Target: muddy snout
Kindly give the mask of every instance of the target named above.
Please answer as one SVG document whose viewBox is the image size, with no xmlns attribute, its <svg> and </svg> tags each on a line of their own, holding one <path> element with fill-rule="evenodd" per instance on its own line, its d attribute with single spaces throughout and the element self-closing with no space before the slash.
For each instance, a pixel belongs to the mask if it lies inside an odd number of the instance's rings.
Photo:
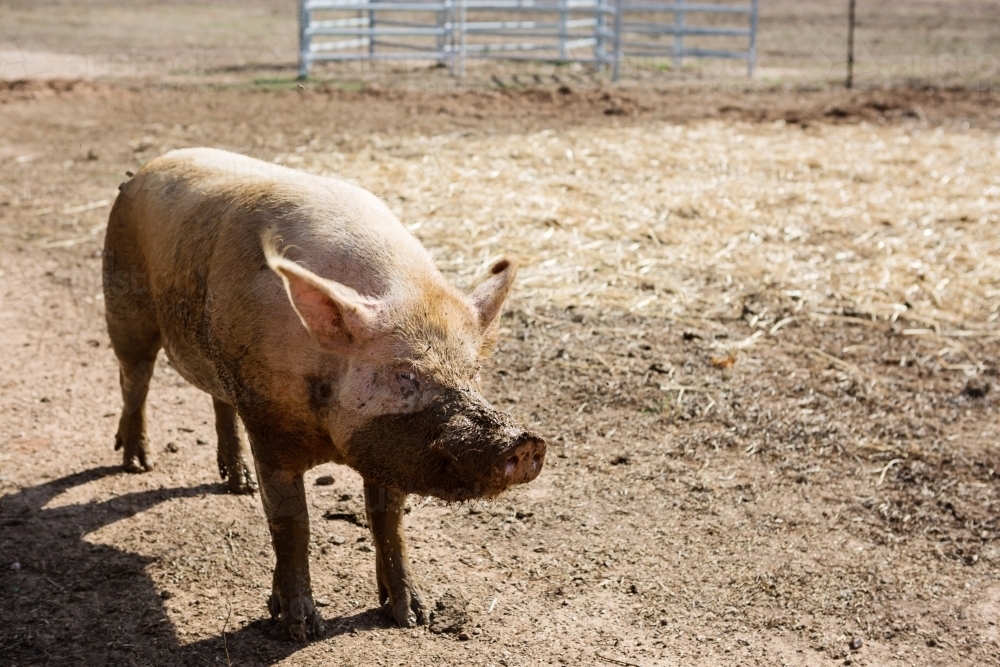
<svg viewBox="0 0 1000 667">
<path fill-rule="evenodd" d="M 541 438 L 528 434 L 524 434 L 515 446 L 503 454 L 503 478 L 505 486 L 511 486 L 526 483 L 535 479 L 543 467 L 546 448 L 546 444 Z"/>
</svg>

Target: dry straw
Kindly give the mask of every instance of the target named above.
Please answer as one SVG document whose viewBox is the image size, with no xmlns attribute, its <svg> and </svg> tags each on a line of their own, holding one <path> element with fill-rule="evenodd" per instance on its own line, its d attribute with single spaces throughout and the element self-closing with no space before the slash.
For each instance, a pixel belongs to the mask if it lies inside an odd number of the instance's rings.
<svg viewBox="0 0 1000 667">
<path fill-rule="evenodd" d="M 275 161 L 353 181 L 381 195 L 432 252 L 443 269 L 467 284 L 500 253 L 516 254 L 522 265 L 515 306 L 528 311 L 553 305 L 671 317 L 738 317 L 748 295 L 771 295 L 806 316 L 841 313 L 906 321 L 908 327 L 996 332 L 1000 293 L 1000 138 L 982 131 L 950 131 L 917 126 L 817 125 L 805 129 L 794 126 L 710 122 L 679 126 L 658 123 L 641 127 L 574 128 L 504 136 L 372 136 L 365 148 L 348 155 L 304 147 Z"/>
</svg>

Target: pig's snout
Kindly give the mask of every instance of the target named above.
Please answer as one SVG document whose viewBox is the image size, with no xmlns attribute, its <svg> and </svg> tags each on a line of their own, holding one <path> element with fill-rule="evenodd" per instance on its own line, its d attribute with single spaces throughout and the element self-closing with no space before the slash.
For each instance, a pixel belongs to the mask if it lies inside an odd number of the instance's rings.
<svg viewBox="0 0 1000 667">
<path fill-rule="evenodd" d="M 504 471 L 504 481 L 506 486 L 510 486 L 530 482 L 537 477 L 543 466 L 546 449 L 545 441 L 540 438 L 525 434 L 519 444 L 505 454 Z"/>
<path fill-rule="evenodd" d="M 419 412 L 386 415 L 372 418 L 354 433 L 347 444 L 351 464 L 368 481 L 407 492 L 433 496 L 452 501 L 496 497 L 512 486 L 530 482 L 537 478 L 543 467 L 546 448 L 544 440 L 515 422 L 510 415 L 495 410 L 480 397 L 469 392 L 447 396 Z"/>
</svg>

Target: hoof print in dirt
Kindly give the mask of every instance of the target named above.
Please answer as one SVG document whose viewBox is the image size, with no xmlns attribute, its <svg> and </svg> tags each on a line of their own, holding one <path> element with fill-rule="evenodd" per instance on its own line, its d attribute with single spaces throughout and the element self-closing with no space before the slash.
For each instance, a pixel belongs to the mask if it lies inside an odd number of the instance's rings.
<svg viewBox="0 0 1000 667">
<path fill-rule="evenodd" d="M 461 634 L 472 619 L 468 611 L 468 599 L 459 591 L 453 591 L 448 589 L 436 603 L 435 608 L 431 613 L 429 630 L 433 633 L 438 634 L 446 633 L 453 634 Z"/>
<path fill-rule="evenodd" d="M 982 398 L 986 396 L 991 389 L 991 384 L 984 378 L 977 376 L 969 379 L 966 384 L 962 392 L 966 396 L 973 398 Z"/>
</svg>

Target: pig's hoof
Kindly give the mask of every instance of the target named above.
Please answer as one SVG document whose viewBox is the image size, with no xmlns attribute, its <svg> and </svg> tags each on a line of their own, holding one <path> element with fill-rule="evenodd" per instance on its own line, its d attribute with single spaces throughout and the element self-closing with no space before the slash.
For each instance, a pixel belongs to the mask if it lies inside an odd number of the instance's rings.
<svg viewBox="0 0 1000 667">
<path fill-rule="evenodd" d="M 257 489 L 255 484 L 250 480 L 244 480 L 241 482 L 234 483 L 231 479 L 227 484 L 227 489 L 229 493 L 237 495 L 247 495 L 254 494 Z"/>
<path fill-rule="evenodd" d="M 310 598 L 306 597 L 294 598 L 283 613 L 279 595 L 272 593 L 267 604 L 271 619 L 279 621 L 288 638 L 294 641 L 303 642 L 322 637 L 324 628 L 321 615 L 315 608 Z"/>
<path fill-rule="evenodd" d="M 256 490 L 256 486 L 252 476 L 248 468 L 244 462 L 240 461 L 234 464 L 227 465 L 224 461 L 220 459 L 219 464 L 219 469 L 220 475 L 223 480 L 227 480 L 227 489 L 229 493 L 240 495 L 249 494 L 253 494 Z"/>
<path fill-rule="evenodd" d="M 127 442 L 120 436 L 116 434 L 115 443 L 115 450 L 120 450 L 124 449 L 123 462 L 123 471 L 130 473 L 139 473 L 146 472 L 153 469 L 154 465 L 149 457 L 145 439 L 144 438 L 137 442 Z"/>
<path fill-rule="evenodd" d="M 415 591 L 408 591 L 401 600 L 392 605 L 392 616 L 399 627 L 404 628 L 413 627 L 417 625 L 426 625 L 428 622 L 428 612 L 420 594 Z"/>
<path fill-rule="evenodd" d="M 144 456 L 137 455 L 135 456 L 127 457 L 123 463 L 123 470 L 128 473 L 142 473 L 152 470 L 154 466 L 153 462 L 149 460 Z"/>
<path fill-rule="evenodd" d="M 244 468 L 239 475 L 228 475 L 227 488 L 229 493 L 240 495 L 253 494 L 256 490 L 256 486 L 248 470 Z"/>
<path fill-rule="evenodd" d="M 285 627 L 291 640 L 299 642 L 304 642 L 322 637 L 323 631 L 322 617 L 308 597 L 299 597 L 292 600 L 284 620 Z"/>
</svg>

